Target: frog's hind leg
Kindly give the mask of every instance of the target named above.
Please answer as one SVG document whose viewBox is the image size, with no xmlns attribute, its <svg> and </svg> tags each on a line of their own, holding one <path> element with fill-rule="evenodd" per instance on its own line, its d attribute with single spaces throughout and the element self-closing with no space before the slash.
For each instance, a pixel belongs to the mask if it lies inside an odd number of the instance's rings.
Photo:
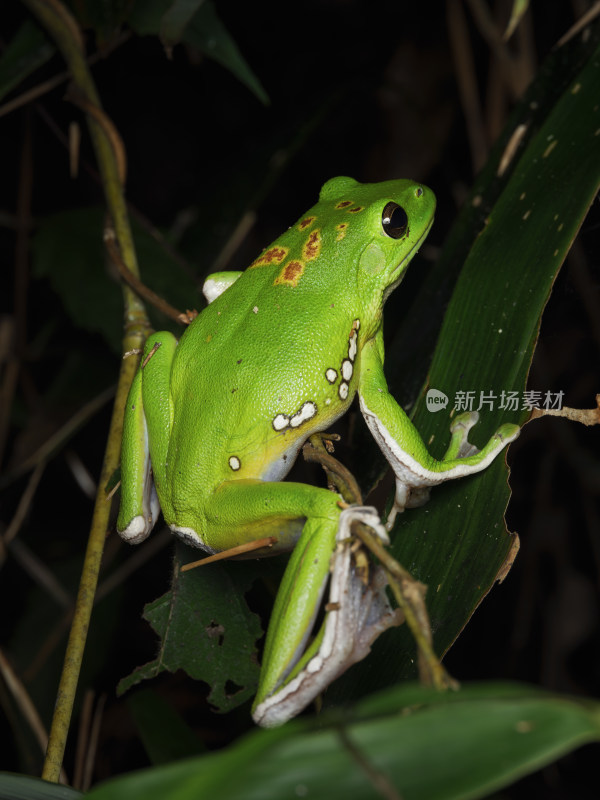
<svg viewBox="0 0 600 800">
<path fill-rule="evenodd" d="M 276 602 L 267 637 L 259 689 L 253 709 L 253 719 L 263 727 L 273 727 L 286 722 L 302 710 L 347 669 L 367 656 L 375 639 L 388 628 L 402 623 L 403 615 L 399 609 L 392 610 L 386 595 L 387 579 L 381 567 L 374 568 L 368 578 L 356 571 L 352 549 L 353 543 L 350 529 L 352 522 L 359 521 L 369 526 L 387 544 L 389 540 L 374 508 L 352 506 L 341 512 L 336 537 L 336 545 L 329 564 L 330 578 L 329 595 L 323 624 L 308 648 L 307 642 L 312 630 L 325 585 L 326 577 L 323 581 L 318 599 L 313 607 L 313 617 L 293 652 L 288 642 L 281 643 L 293 626 L 299 604 L 304 605 L 305 600 L 297 590 L 302 561 L 307 560 L 302 537 L 286 571 Z"/>
<path fill-rule="evenodd" d="M 206 498 L 200 511 L 190 516 L 199 547 L 220 550 L 268 536 L 277 538 L 273 550 L 293 550 L 276 597 L 268 628 L 254 713 L 257 722 L 265 727 L 280 724 L 298 713 L 344 670 L 367 654 L 373 640 L 388 627 L 399 623 L 398 614 L 390 609 L 385 593 L 385 582 L 375 570 L 365 581 L 356 572 L 350 526 L 356 520 L 362 521 L 387 542 L 388 538 L 375 509 L 353 506 L 341 509 L 339 495 L 303 483 L 232 480 L 223 483 Z M 312 642 L 316 620 L 328 591 L 323 623 Z"/>
</svg>

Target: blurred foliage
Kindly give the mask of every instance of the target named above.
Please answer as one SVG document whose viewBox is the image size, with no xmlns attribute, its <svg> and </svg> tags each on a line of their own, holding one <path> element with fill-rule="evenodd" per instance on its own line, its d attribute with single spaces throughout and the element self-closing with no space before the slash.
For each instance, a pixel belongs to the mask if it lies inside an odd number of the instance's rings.
<svg viewBox="0 0 600 800">
<path fill-rule="evenodd" d="M 438 197 L 438 217 L 428 243 L 386 309 L 387 375 L 406 408 L 417 400 L 461 265 L 476 242 L 475 253 L 501 285 L 505 269 L 512 286 L 492 304 L 495 312 L 509 312 L 518 256 L 533 265 L 553 244 L 552 218 L 538 217 L 523 253 L 509 250 L 519 219 L 517 166 L 536 136 L 584 65 L 597 45 L 597 25 L 558 48 L 555 43 L 573 22 L 567 5 L 534 4 L 505 48 L 459 3 L 435 4 L 379 6 L 314 0 L 291 12 L 283 3 L 246 4 L 75 0 L 70 6 L 82 26 L 101 100 L 125 142 L 128 158 L 128 193 L 142 274 L 147 284 L 179 308 L 202 307 L 198 286 L 213 267 L 239 269 L 314 202 L 319 185 L 337 173 L 370 180 L 409 176 L 432 185 Z M 64 63 L 18 2 L 4 9 L 0 84 L 3 167 L 0 244 L 6 269 L 0 329 L 1 377 L 0 448 L 3 452 L 2 528 L 3 601 L 15 612 L 3 615 L 2 648 L 48 727 L 73 597 L 108 423 L 107 408 L 61 441 L 60 433 L 78 409 L 115 381 L 122 322 L 118 280 L 102 251 L 102 198 L 85 133 L 71 178 L 67 145 L 82 124 L 81 113 L 65 101 Z M 459 679 L 501 677 L 529 680 L 553 690 L 598 697 L 598 576 L 600 572 L 597 432 L 550 420 L 528 426 L 511 451 L 513 496 L 507 520 L 521 535 L 522 551 L 506 583 L 494 590 L 448 656 L 449 668 Z M 250 728 L 247 705 L 225 716 L 211 712 L 208 685 L 165 672 L 139 693 L 116 698 L 115 687 L 124 675 L 156 658 L 155 636 L 141 615 L 144 604 L 168 590 L 173 564 L 160 536 L 134 553 L 110 535 L 66 765 L 70 777 L 82 775 L 76 743 L 92 726 L 82 691 L 108 695 L 99 731 L 93 780 L 189 754 L 224 747 Z M 567 270 L 556 280 L 529 379 L 529 389 L 563 393 L 566 406 L 593 406 L 599 343 L 597 204 L 572 248 Z M 575 234 L 597 177 L 581 144 L 537 208 L 577 208 L 563 233 L 564 251 Z M 587 778 L 596 756 L 585 749 L 558 763 L 551 780 L 543 772 L 502 791 L 506 797 L 592 797 Z M 4 769 L 37 775 L 42 754 L 23 708 L 2 683 Z M 282 560 L 215 569 L 211 580 L 242 585 L 216 588 L 236 606 L 245 593 L 252 609 L 266 618 Z M 459 564 L 465 579 L 441 592 L 437 580 L 430 583 L 436 630 L 462 590 L 479 585 L 464 605 L 468 616 L 497 573 L 509 538 L 499 529 L 494 560 L 483 555 L 486 579 L 479 583 L 479 566 L 468 559 Z M 504 785 L 595 735 L 594 711 L 558 700 L 554 711 L 575 716 L 589 733 L 569 738 L 560 723 L 565 746 L 547 747 L 542 758 L 507 750 L 512 769 L 486 789 Z M 311 733 L 294 741 L 301 724 L 273 737 L 259 734 L 224 752 L 219 774 L 247 758 L 269 766 L 272 742 L 281 738 L 289 758 L 306 765 Z M 430 508 L 402 521 L 403 563 L 418 572 L 449 557 L 403 527 L 431 525 Z M 381 463 L 366 455 L 354 415 L 337 454 L 369 485 Z M 389 670 L 389 656 L 373 658 L 327 696 L 341 703 L 374 689 L 376 665 Z M 59 442 L 26 503 L 27 477 L 10 481 L 21 463 L 57 433 Z M 503 201 L 507 264 L 490 256 L 483 230 Z M 451 554 L 456 531 L 443 509 L 467 501 L 440 488 L 437 509 Z M 501 158 L 518 123 L 528 126 L 507 172 L 498 170 Z M 483 340 L 464 346 L 468 370 L 480 368 L 488 346 Z M 505 725 L 528 719 L 544 701 L 530 694 L 531 706 L 509 708 Z M 546 301 L 558 263 L 540 280 L 533 318 Z M 372 736 L 400 724 L 387 700 Z M 326 727 L 315 750 L 329 737 L 331 764 L 343 748 Z M 459 717 L 440 699 L 450 736 L 455 736 Z M 497 3 L 498 31 L 505 30 L 512 4 Z M 224 694 L 250 683 L 220 676 Z M 459 615 L 441 639 L 448 645 L 464 622 Z M 465 752 L 486 739 L 474 723 Z M 460 207 L 462 211 L 439 260 L 438 251 Z M 581 133 L 578 119 L 565 116 L 560 125 Z M 498 509 L 505 501 L 488 488 L 482 491 Z M 444 337 L 456 356 L 462 341 Z M 474 717 L 487 722 L 487 710 L 476 706 Z M 374 500 L 382 508 L 390 484 Z M 156 327 L 170 324 L 156 312 Z M 433 422 L 421 414 L 419 428 Z"/>
</svg>

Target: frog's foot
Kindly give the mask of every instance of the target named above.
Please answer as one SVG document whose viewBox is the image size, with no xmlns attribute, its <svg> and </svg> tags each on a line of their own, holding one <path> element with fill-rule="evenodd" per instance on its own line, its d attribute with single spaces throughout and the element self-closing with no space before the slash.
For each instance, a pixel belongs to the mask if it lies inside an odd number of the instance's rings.
<svg viewBox="0 0 600 800">
<path fill-rule="evenodd" d="M 386 593 L 387 579 L 382 568 L 378 567 L 372 570 L 367 584 L 359 575 L 353 562 L 352 549 L 353 539 L 348 537 L 351 521 L 359 520 L 369 525 L 385 542 L 388 536 L 373 508 L 351 507 L 342 512 L 337 538 L 338 543 L 332 556 L 330 568 L 331 575 L 329 596 L 319 649 L 294 677 L 254 708 L 253 717 L 256 723 L 266 727 L 273 727 L 284 723 L 296 715 L 311 702 L 333 681 L 351 666 L 367 656 L 375 639 L 386 630 L 403 622 L 402 611 L 391 608 Z"/>
<path fill-rule="evenodd" d="M 148 480 L 145 485 L 142 506 L 143 513 L 134 516 L 124 529 L 118 531 L 121 538 L 130 544 L 137 545 L 144 541 L 150 534 L 157 520 L 160 513 L 160 505 L 154 484 L 152 480 Z"/>
<path fill-rule="evenodd" d="M 396 491 L 394 504 L 386 522 L 386 530 L 391 530 L 397 514 L 407 508 L 419 507 L 428 501 L 431 487 L 448 480 L 464 477 L 483 470 L 492 462 L 504 447 L 519 436 L 520 426 L 508 423 L 501 426 L 481 451 L 467 440 L 469 432 L 479 420 L 479 412 L 473 411 L 459 414 L 450 426 L 451 438 L 449 447 L 441 461 L 433 461 L 431 467 L 427 467 L 417 462 L 405 453 L 392 464 L 396 477 Z"/>
<path fill-rule="evenodd" d="M 371 528 L 376 535 L 387 545 L 391 542 L 384 525 L 382 524 L 376 508 L 371 506 L 358 506 L 356 505 L 345 508 L 340 515 L 336 537 L 337 542 L 343 542 L 353 537 L 352 536 L 351 526 L 353 522 L 361 522 Z"/>
<path fill-rule="evenodd" d="M 469 431 L 476 425 L 479 420 L 479 414 L 477 411 L 465 412 L 457 416 L 450 426 L 451 437 L 451 441 L 443 460 L 463 458 L 476 454 L 480 451 L 472 444 L 468 440 Z"/>
</svg>

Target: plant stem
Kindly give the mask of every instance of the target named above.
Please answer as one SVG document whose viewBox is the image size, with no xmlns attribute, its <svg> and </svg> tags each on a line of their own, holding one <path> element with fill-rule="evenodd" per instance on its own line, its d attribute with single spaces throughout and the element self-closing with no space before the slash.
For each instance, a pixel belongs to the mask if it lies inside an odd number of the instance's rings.
<svg viewBox="0 0 600 800">
<path fill-rule="evenodd" d="M 119 463 L 123 413 L 127 392 L 137 365 L 137 359 L 125 358 L 122 363 L 114 407 L 77 599 L 56 701 L 42 777 L 49 781 L 58 782 L 68 733 L 108 525 L 111 504 L 104 489 Z M 97 92 L 85 58 L 82 36 L 76 21 L 59 0 L 22 0 L 54 39 L 66 62 L 73 80 L 72 99 L 85 111 L 101 177 L 109 215 L 114 228 L 122 259 L 128 270 L 137 276 L 139 272 L 123 191 L 125 176 L 125 153 L 117 132 L 102 110 Z M 143 304 L 128 286 L 123 285 L 125 312 L 124 352 L 141 348 L 149 327 Z"/>
</svg>

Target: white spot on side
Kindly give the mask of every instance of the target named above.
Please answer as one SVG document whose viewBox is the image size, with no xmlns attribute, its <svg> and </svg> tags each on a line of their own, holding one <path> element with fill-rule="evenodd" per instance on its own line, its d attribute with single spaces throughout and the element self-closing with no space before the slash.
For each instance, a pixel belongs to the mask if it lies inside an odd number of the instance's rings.
<svg viewBox="0 0 600 800">
<path fill-rule="evenodd" d="M 254 306 L 252 310 L 253 310 L 253 313 L 257 314 L 259 309 L 258 308 L 257 306 Z"/>
<path fill-rule="evenodd" d="M 531 209 L 529 209 L 523 214 L 522 218 L 523 220 L 527 220 L 531 213 Z"/>
<path fill-rule="evenodd" d="M 354 361 L 356 356 L 357 350 L 357 339 L 356 330 L 354 330 L 349 340 L 348 356 L 351 361 Z"/>
<path fill-rule="evenodd" d="M 329 383 L 332 384 L 337 380 L 337 372 L 336 370 L 332 368 L 328 368 L 325 373 L 326 378 Z"/>
<path fill-rule="evenodd" d="M 272 425 L 275 430 L 278 431 L 285 429 L 289 424 L 289 417 L 283 414 L 279 414 L 272 420 Z"/>
<path fill-rule="evenodd" d="M 352 378 L 353 370 L 353 366 L 352 361 L 348 360 L 344 360 L 342 364 L 341 372 L 344 380 L 348 382 Z"/>
<path fill-rule="evenodd" d="M 339 387 L 339 396 L 341 400 L 346 400 L 348 396 L 348 384 L 344 382 L 342 382 Z"/>
<path fill-rule="evenodd" d="M 230 468 L 235 471 L 239 470 L 241 465 L 239 458 L 235 456 L 231 456 L 228 461 Z"/>
<path fill-rule="evenodd" d="M 302 406 L 298 412 L 296 412 L 290 420 L 290 426 L 293 428 L 297 428 L 302 424 L 315 416 L 317 412 L 317 408 L 315 403 L 311 401 L 307 401 Z"/>
</svg>

